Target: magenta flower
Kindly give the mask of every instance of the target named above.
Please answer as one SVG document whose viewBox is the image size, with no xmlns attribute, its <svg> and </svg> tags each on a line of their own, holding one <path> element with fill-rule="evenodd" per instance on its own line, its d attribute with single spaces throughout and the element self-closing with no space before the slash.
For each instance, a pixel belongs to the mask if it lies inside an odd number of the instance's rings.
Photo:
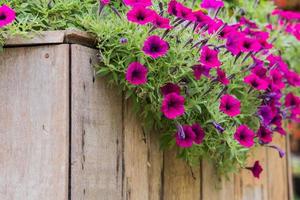
<svg viewBox="0 0 300 200">
<path fill-rule="evenodd" d="M 269 62 L 269 64 L 270 68 L 275 67 L 275 66 L 279 68 L 280 71 L 284 72 L 284 73 L 288 71 L 288 66 L 283 60 L 281 56 L 276 56 L 272 54 L 270 54 L 267 58 L 267 59 Z"/>
<path fill-rule="evenodd" d="M 258 139 L 264 143 L 264 144 L 272 142 L 272 132 L 268 129 L 261 125 L 258 131 L 257 132 L 257 136 L 260 138 Z"/>
<path fill-rule="evenodd" d="M 144 25 L 151 22 L 155 19 L 156 14 L 153 10 L 145 8 L 146 7 L 139 6 L 135 6 L 137 7 L 134 7 L 130 10 L 128 11 L 127 16 L 128 21 L 130 21 L 137 24 Z"/>
<path fill-rule="evenodd" d="M 4 4 L 4 5 L 0 7 L 0 28 L 5 26 L 11 23 L 15 20 L 16 16 L 16 15 L 15 11 L 8 6 Z"/>
<path fill-rule="evenodd" d="M 196 144 L 200 144 L 202 143 L 205 136 L 205 133 L 201 126 L 198 124 L 193 124 L 191 127 L 196 136 L 194 140 L 194 141 Z"/>
<path fill-rule="evenodd" d="M 293 71 L 289 70 L 287 70 L 286 74 L 285 72 L 285 77 L 289 85 L 293 86 L 298 87 L 300 86 L 300 75 Z"/>
<path fill-rule="evenodd" d="M 176 7 L 177 11 L 177 15 L 176 16 L 182 19 L 190 21 L 195 21 L 195 16 L 193 14 L 192 9 L 186 7 L 182 4 L 181 3 L 177 3 Z"/>
<path fill-rule="evenodd" d="M 124 4 L 127 6 L 133 6 L 131 7 L 140 6 L 145 7 L 152 6 L 152 1 L 150 0 L 123 0 Z"/>
<path fill-rule="evenodd" d="M 162 87 L 161 86 L 161 91 L 163 95 L 164 96 L 165 96 L 171 93 L 175 93 L 179 95 L 180 95 L 180 88 L 177 84 L 171 83 L 167 83 L 167 84 Z"/>
<path fill-rule="evenodd" d="M 279 90 L 283 89 L 285 86 L 285 85 L 283 81 L 282 82 L 283 76 L 279 70 L 275 69 L 274 69 L 270 71 L 270 74 L 273 87 L 274 87 Z"/>
<path fill-rule="evenodd" d="M 108 5 L 110 2 L 110 0 L 100 0 L 100 4 L 104 5 Z"/>
<path fill-rule="evenodd" d="M 198 25 L 198 29 L 200 29 L 206 25 L 207 26 L 211 23 L 212 19 L 201 11 L 195 11 L 194 13 L 193 11 L 194 18 L 195 16 L 195 21 Z"/>
<path fill-rule="evenodd" d="M 130 83 L 134 85 L 138 85 L 145 84 L 147 81 L 147 77 L 148 69 L 143 65 L 138 62 L 134 62 L 130 64 L 129 65 L 126 71 L 126 80 Z"/>
<path fill-rule="evenodd" d="M 178 117 L 183 115 L 185 111 L 184 105 L 184 101 L 185 101 L 184 97 L 175 93 L 171 93 L 167 95 L 166 95 L 163 100 L 161 110 L 165 117 L 169 119 L 174 119 Z"/>
<path fill-rule="evenodd" d="M 194 75 L 196 80 L 200 80 L 201 76 L 203 75 L 207 77 L 210 77 L 210 72 L 211 68 L 210 67 L 199 64 L 200 65 L 195 65 L 193 68 Z"/>
<path fill-rule="evenodd" d="M 227 39 L 231 33 L 232 33 L 236 32 L 239 26 L 240 25 L 226 25 L 219 34 L 218 33 L 219 38 L 223 39 Z"/>
<path fill-rule="evenodd" d="M 285 98 L 285 105 L 287 108 L 287 109 L 291 110 L 291 115 L 290 117 L 292 120 L 299 121 L 300 113 L 300 97 L 296 96 L 292 93 L 291 92 L 287 94 Z"/>
<path fill-rule="evenodd" d="M 255 134 L 249 127 L 245 125 L 242 125 L 238 127 L 234 135 L 234 139 L 238 141 L 240 145 L 245 146 L 243 147 L 249 148 L 253 146 L 254 144 L 254 140 Z"/>
<path fill-rule="evenodd" d="M 241 48 L 242 44 L 241 42 L 242 40 L 242 34 L 236 31 L 232 31 L 227 37 L 227 40 L 225 45 L 228 51 L 232 53 L 233 55 L 237 55 L 241 52 L 242 46 Z"/>
<path fill-rule="evenodd" d="M 169 49 L 169 44 L 158 36 L 154 35 L 153 36 L 149 36 L 144 43 L 143 50 L 146 55 L 148 55 L 154 59 L 161 57 L 165 55 Z"/>
<path fill-rule="evenodd" d="M 251 20 L 248 19 L 244 17 L 241 17 L 239 21 L 240 24 L 243 25 L 247 26 L 249 28 L 253 29 L 257 29 L 258 27 L 256 23 L 251 21 Z"/>
<path fill-rule="evenodd" d="M 268 87 L 268 82 L 265 80 L 260 78 L 255 74 L 251 74 L 249 75 L 244 78 L 244 82 L 256 89 L 259 90 L 266 90 Z"/>
<path fill-rule="evenodd" d="M 260 178 L 260 175 L 263 170 L 263 169 L 260 164 L 259 161 L 256 161 L 253 166 L 254 167 L 247 167 L 246 169 L 250 170 L 252 173 L 254 177 L 259 178 Z"/>
<path fill-rule="evenodd" d="M 258 66 L 254 67 L 252 70 L 251 68 L 251 72 L 259 77 L 259 78 L 264 79 L 266 78 L 267 70 L 267 69 L 262 66 Z"/>
<path fill-rule="evenodd" d="M 271 123 L 274 117 L 276 116 L 275 109 L 268 105 L 262 105 L 264 106 L 260 106 L 258 110 L 258 115 L 264 125 L 267 126 Z"/>
<path fill-rule="evenodd" d="M 167 18 L 165 18 L 157 14 L 156 14 L 154 19 L 153 22 L 152 22 L 155 27 L 165 29 L 170 29 L 173 27 L 170 24 L 170 20 Z"/>
<path fill-rule="evenodd" d="M 236 116 L 240 114 L 241 104 L 239 100 L 233 96 L 226 94 L 227 95 L 223 95 L 220 100 L 220 105 L 219 107 L 220 111 L 226 114 L 231 117 L 232 117 Z"/>
<path fill-rule="evenodd" d="M 216 50 L 211 49 L 207 46 L 204 46 L 202 49 L 200 58 L 200 62 L 204 65 L 210 67 L 218 67 L 222 64 L 221 63 L 218 58 L 218 51 Z"/>
<path fill-rule="evenodd" d="M 199 5 L 203 8 L 210 9 L 217 9 L 223 7 L 224 7 L 224 2 L 221 0 L 203 0 L 201 4 Z"/>
<path fill-rule="evenodd" d="M 222 69 L 217 68 L 217 80 L 224 85 L 228 85 L 230 82 L 230 81 L 226 76 L 226 75 L 225 71 L 221 70 Z"/>
<path fill-rule="evenodd" d="M 168 13 L 171 15 L 177 16 L 178 15 L 177 4 L 180 4 L 175 0 L 171 0 L 168 4 Z"/>
<path fill-rule="evenodd" d="M 256 52 L 260 51 L 262 47 L 261 46 L 259 42 L 258 41 L 258 40 L 252 38 L 244 37 L 241 42 L 241 51 L 244 52 Z"/>
<path fill-rule="evenodd" d="M 196 137 L 196 136 L 194 132 L 190 126 L 186 125 L 180 126 L 182 125 L 178 125 L 177 128 L 177 132 L 175 138 L 176 136 L 176 144 L 180 147 L 184 148 L 188 148 L 192 146 L 194 141 Z"/>
</svg>

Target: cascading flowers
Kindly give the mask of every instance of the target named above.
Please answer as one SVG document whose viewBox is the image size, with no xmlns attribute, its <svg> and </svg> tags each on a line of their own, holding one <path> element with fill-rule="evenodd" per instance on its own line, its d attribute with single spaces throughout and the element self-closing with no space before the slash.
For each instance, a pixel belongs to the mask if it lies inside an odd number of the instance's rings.
<svg viewBox="0 0 300 200">
<path fill-rule="evenodd" d="M 272 142 L 274 134 L 286 135 L 282 121 L 286 118 L 300 122 L 300 97 L 291 91 L 300 86 L 300 75 L 290 67 L 273 45 L 274 39 L 272 31 L 280 29 L 299 38 L 299 14 L 277 10 L 273 11 L 272 16 L 278 16 L 278 24 L 260 24 L 240 15 L 228 16 L 225 3 L 221 0 L 202 0 L 197 6 L 195 1 L 189 2 L 176 0 L 162 1 L 140 0 L 123 0 L 123 6 L 116 7 L 117 3 L 112 0 L 100 0 L 98 6 L 99 18 L 93 17 L 78 22 L 83 28 L 99 37 L 99 49 L 102 59 L 98 73 L 104 75 L 111 75 L 113 81 L 126 91 L 126 97 L 132 97 L 140 106 L 140 116 L 148 127 L 157 129 L 162 133 L 161 142 L 163 147 L 168 147 L 174 145 L 178 147 L 179 156 L 191 164 L 203 158 L 208 158 L 214 161 L 221 172 L 230 172 L 239 166 L 252 172 L 257 179 L 263 170 L 258 160 L 250 167 L 246 167 L 245 163 L 249 149 L 259 146 L 267 147 L 278 151 L 280 158 L 286 154 Z M 15 19 L 15 12 L 6 5 L 1 5 L 0 10 L 0 28 L 10 25 Z M 202 9 L 194 9 L 198 6 Z"/>
</svg>

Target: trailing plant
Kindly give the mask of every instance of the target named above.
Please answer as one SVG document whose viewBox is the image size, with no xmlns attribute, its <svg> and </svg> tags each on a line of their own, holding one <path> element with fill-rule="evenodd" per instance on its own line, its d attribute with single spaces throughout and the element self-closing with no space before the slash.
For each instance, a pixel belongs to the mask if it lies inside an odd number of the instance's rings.
<svg viewBox="0 0 300 200">
<path fill-rule="evenodd" d="M 142 120 L 143 128 L 151 134 L 160 134 L 162 148 L 177 147 L 179 157 L 191 165 L 197 165 L 201 159 L 211 160 L 216 166 L 220 174 L 234 172 L 241 168 L 251 170 L 254 176 L 258 178 L 262 170 L 258 160 L 252 167 L 247 167 L 245 163 L 251 147 L 272 148 L 278 151 L 281 158 L 285 152 L 271 142 L 274 134 L 286 135 L 282 125 L 284 119 L 300 121 L 300 97 L 298 97 L 300 81 L 299 73 L 300 46 L 299 39 L 300 14 L 291 12 L 276 10 L 272 3 L 258 0 L 226 2 L 219 0 L 187 1 L 172 1 L 130 0 L 116 1 L 102 0 L 98 2 L 94 0 L 33 0 L 29 2 L 18 0 L 5 1 L 0 10 L 0 44 L 4 45 L 7 37 L 22 35 L 26 37 L 28 32 L 74 28 L 86 31 L 98 38 L 100 62 L 96 68 L 99 76 L 109 77 L 109 83 L 116 85 L 123 91 L 126 99 L 133 99 L 134 109 Z"/>
</svg>

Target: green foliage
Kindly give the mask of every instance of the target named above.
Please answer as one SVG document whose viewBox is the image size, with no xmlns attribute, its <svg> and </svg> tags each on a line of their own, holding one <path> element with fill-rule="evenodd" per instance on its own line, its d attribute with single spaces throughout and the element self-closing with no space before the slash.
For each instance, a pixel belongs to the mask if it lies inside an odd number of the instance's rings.
<svg viewBox="0 0 300 200">
<path fill-rule="evenodd" d="M 188 149 L 179 149 L 179 156 L 192 165 L 197 164 L 200 159 L 208 159 L 215 163 L 220 174 L 225 174 L 236 171 L 240 167 L 244 167 L 249 150 L 240 146 L 233 138 L 236 125 L 246 124 L 254 130 L 258 130 L 259 122 L 255 115 L 256 109 L 260 104 L 259 93 L 255 91 L 248 92 L 250 88 L 241 81 L 246 73 L 241 70 L 246 68 L 250 63 L 250 58 L 243 62 L 241 57 L 234 65 L 234 58 L 225 54 L 223 49 L 220 58 L 223 63 L 223 69 L 229 74 L 235 74 L 235 77 L 227 89 L 227 92 L 234 95 L 240 99 L 242 104 L 242 114 L 233 119 L 219 112 L 219 102 L 218 97 L 225 87 L 205 78 L 198 81 L 194 79 L 191 66 L 197 64 L 199 53 L 197 48 L 184 48 L 185 42 L 192 38 L 195 40 L 200 39 L 189 29 L 184 30 L 180 27 L 171 32 L 167 39 L 171 48 L 166 56 L 155 60 L 151 59 L 142 52 L 141 48 L 150 28 L 146 26 L 142 27 L 128 22 L 125 18 L 120 19 L 106 6 L 101 16 L 97 15 L 99 3 L 95 0 L 3 0 L 9 5 L 17 11 L 17 20 L 11 25 L 0 30 L 0 46 L 4 44 L 5 40 L 8 36 L 21 35 L 26 37 L 28 32 L 38 32 L 46 30 L 57 30 L 75 28 L 89 32 L 97 37 L 99 41 L 98 46 L 101 60 L 97 68 L 97 75 L 109 77 L 109 84 L 117 84 L 125 93 L 125 97 L 133 99 L 135 103 L 134 108 L 142 120 L 146 131 L 156 130 L 156 134 L 161 134 L 161 147 L 165 148 L 174 146 L 175 121 L 171 121 L 164 118 L 160 112 L 162 97 L 159 88 L 169 81 L 179 83 L 184 90 L 186 98 L 185 106 L 186 114 L 175 122 L 182 124 L 191 124 L 198 121 L 205 129 L 206 135 L 204 142 L 200 145 L 196 145 Z M 296 67 L 300 60 L 299 53 L 300 47 L 291 36 L 274 35 L 277 39 L 276 44 L 292 67 L 299 71 Z M 147 84 L 138 87 L 128 84 L 125 79 L 125 70 L 130 62 L 139 61 L 148 67 L 149 71 Z M 263 27 L 267 22 L 266 16 L 273 8 L 272 4 L 264 1 L 255 8 L 253 6 L 254 0 L 246 1 L 234 2 L 245 10 L 247 15 Z M 232 6 L 231 3 L 226 3 L 227 9 L 222 11 L 219 16 L 225 21 L 231 23 L 236 22 L 240 14 L 240 9 Z M 219 134 L 211 124 L 212 120 L 218 122 L 226 129 L 223 134 Z M 117 7 L 122 16 L 125 16 L 127 9 L 117 1 L 113 1 L 114 6 Z M 217 37 L 212 36 L 209 43 L 218 45 Z M 128 42 L 124 44 L 120 43 L 120 38 L 127 38 Z M 152 34 L 162 35 L 162 31 L 155 30 Z M 168 0 L 163 0 L 165 5 Z M 157 10 L 159 5 L 155 5 Z M 200 1 L 195 4 L 199 5 Z"/>
</svg>

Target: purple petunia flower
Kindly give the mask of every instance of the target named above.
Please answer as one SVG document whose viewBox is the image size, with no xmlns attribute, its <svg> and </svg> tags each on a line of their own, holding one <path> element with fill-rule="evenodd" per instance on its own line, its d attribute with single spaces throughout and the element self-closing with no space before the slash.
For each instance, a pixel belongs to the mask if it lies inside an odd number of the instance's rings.
<svg viewBox="0 0 300 200">
<path fill-rule="evenodd" d="M 5 26 L 11 23 L 15 20 L 16 16 L 16 15 L 15 11 L 5 4 L 0 7 L 0 28 Z"/>
<path fill-rule="evenodd" d="M 171 93 L 167 95 L 166 95 L 163 100 L 161 110 L 165 117 L 169 119 L 174 119 L 178 117 L 183 115 L 185 111 L 184 105 L 184 101 L 185 101 L 184 97 L 175 93 Z"/>
<path fill-rule="evenodd" d="M 224 2 L 221 0 L 203 0 L 201 4 L 199 5 L 203 8 L 210 9 L 217 9 L 223 7 L 224 7 Z"/>
<path fill-rule="evenodd" d="M 130 83 L 134 85 L 138 85 L 145 84 L 147 81 L 147 77 L 148 69 L 143 65 L 138 62 L 134 62 L 130 64 L 129 65 L 126 71 L 126 80 Z"/>
<path fill-rule="evenodd" d="M 144 25 L 153 21 L 155 17 L 156 14 L 155 11 L 146 8 L 141 6 L 137 6 L 128 11 L 127 16 L 128 21 L 130 21 L 137 24 Z"/>
<path fill-rule="evenodd" d="M 238 141 L 240 145 L 245 146 L 243 147 L 249 148 L 253 146 L 254 144 L 254 140 L 255 134 L 248 126 L 244 125 L 240 125 L 237 129 L 234 135 L 234 139 Z"/>
<path fill-rule="evenodd" d="M 123 0 L 123 1 L 126 6 L 130 6 L 134 7 L 137 6 L 141 6 L 145 7 L 152 6 L 152 1 L 150 0 Z"/>
<path fill-rule="evenodd" d="M 211 23 L 212 19 L 201 11 L 195 11 L 194 13 L 193 11 L 194 18 L 195 16 L 195 21 L 198 25 L 198 29 L 200 29 L 206 25 L 207 26 Z"/>
<path fill-rule="evenodd" d="M 258 110 L 258 115 L 262 122 L 264 126 L 268 126 L 272 121 L 276 114 L 274 111 L 274 108 L 270 107 L 272 106 L 267 105 L 262 105 L 264 106 L 260 106 Z"/>
<path fill-rule="evenodd" d="M 194 140 L 194 141 L 196 144 L 200 144 L 202 143 L 205 136 L 205 133 L 201 126 L 198 124 L 193 124 L 191 127 L 196 136 Z"/>
<path fill-rule="evenodd" d="M 260 78 L 255 74 L 251 73 L 253 74 L 247 75 L 249 76 L 244 77 L 244 82 L 256 89 L 259 90 L 266 90 L 268 87 L 268 82 L 265 80 Z"/>
<path fill-rule="evenodd" d="M 253 69 L 251 69 L 251 72 L 259 77 L 259 78 L 264 79 L 266 78 L 267 69 L 262 66 L 258 65 L 258 66 L 253 67 Z"/>
<path fill-rule="evenodd" d="M 218 67 L 222 64 L 221 63 L 218 58 L 218 51 L 216 50 L 211 49 L 207 46 L 204 46 L 202 49 L 200 58 L 200 62 L 204 65 L 210 67 Z"/>
<path fill-rule="evenodd" d="M 242 45 L 241 41 L 242 35 L 241 33 L 236 31 L 232 31 L 227 37 L 227 40 L 225 46 L 229 52 L 230 52 L 234 55 L 236 56 L 237 55 L 241 52 L 241 47 L 242 49 L 241 45 Z"/>
<path fill-rule="evenodd" d="M 151 57 L 155 59 L 159 57 L 161 57 L 165 55 L 169 49 L 169 44 L 158 36 L 154 35 L 153 36 L 149 36 L 144 43 L 143 50 L 145 54 L 150 56 Z"/>
<path fill-rule="evenodd" d="M 283 158 L 285 155 L 285 151 L 282 150 L 282 149 L 275 145 L 268 145 L 268 147 L 272 148 L 278 151 L 280 158 Z"/>
<path fill-rule="evenodd" d="M 272 132 L 268 129 L 261 125 L 257 132 L 257 136 L 260 138 L 258 139 L 264 143 L 264 144 L 272 142 Z"/>
<path fill-rule="evenodd" d="M 223 133 L 225 130 L 220 124 L 214 121 L 213 120 L 212 124 L 219 133 Z"/>
<path fill-rule="evenodd" d="M 188 148 L 192 146 L 194 141 L 196 137 L 195 133 L 194 132 L 190 126 L 186 125 L 180 126 L 182 125 L 178 125 L 177 128 L 177 132 L 175 136 L 176 138 L 176 144 L 180 147 L 184 148 Z"/>
<path fill-rule="evenodd" d="M 270 71 L 270 74 L 273 87 L 277 89 L 278 90 L 280 90 L 284 88 L 285 86 L 284 82 L 282 81 L 283 77 L 283 76 L 279 70 L 275 69 L 274 69 Z"/>
<path fill-rule="evenodd" d="M 177 16 L 178 15 L 177 4 L 180 4 L 175 0 L 171 0 L 168 4 L 168 13 L 171 15 Z"/>
<path fill-rule="evenodd" d="M 175 93 L 179 95 L 180 95 L 180 88 L 177 84 L 171 83 L 167 83 L 167 84 L 162 87 L 161 86 L 161 91 L 163 95 L 164 96 L 165 96 L 171 93 Z"/>
<path fill-rule="evenodd" d="M 291 70 L 287 70 L 285 73 L 285 77 L 289 85 L 293 86 L 298 87 L 300 86 L 300 75 L 297 73 Z"/>
<path fill-rule="evenodd" d="M 225 71 L 221 70 L 222 69 L 217 68 L 217 80 L 224 85 L 228 85 L 230 82 L 230 81 L 226 76 L 226 75 Z"/>
<path fill-rule="evenodd" d="M 230 95 L 226 94 L 227 95 L 223 95 L 220 100 L 220 105 L 219 107 L 220 111 L 221 111 L 231 117 L 233 117 L 239 115 L 240 113 L 241 104 L 239 100 L 236 98 Z"/>
<path fill-rule="evenodd" d="M 259 178 L 260 178 L 260 175 L 263 170 L 263 169 L 260 164 L 259 161 L 255 161 L 255 162 L 253 166 L 254 167 L 247 167 L 246 169 L 250 170 L 252 173 L 254 177 Z"/>
<path fill-rule="evenodd" d="M 211 67 L 206 66 L 199 64 L 200 65 L 195 65 L 193 68 L 194 75 L 196 80 L 199 80 L 201 77 L 203 75 L 207 77 L 210 77 L 210 73 L 209 75 L 211 68 Z"/>
</svg>

